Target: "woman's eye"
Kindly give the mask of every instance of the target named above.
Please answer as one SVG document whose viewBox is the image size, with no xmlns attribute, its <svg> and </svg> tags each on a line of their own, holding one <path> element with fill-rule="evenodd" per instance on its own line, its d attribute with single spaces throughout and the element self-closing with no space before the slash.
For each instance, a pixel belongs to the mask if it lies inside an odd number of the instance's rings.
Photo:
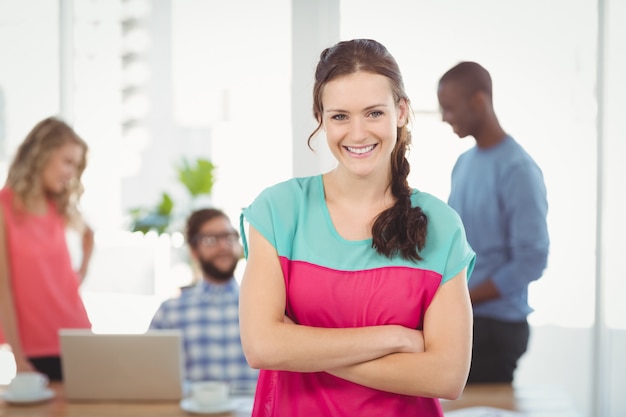
<svg viewBox="0 0 626 417">
<path fill-rule="evenodd" d="M 346 120 L 346 116 L 342 114 L 338 114 L 331 117 L 334 120 Z"/>
<path fill-rule="evenodd" d="M 370 116 L 375 118 L 378 117 L 379 117 L 384 114 L 383 113 L 382 111 L 372 111 L 370 114 Z"/>
</svg>

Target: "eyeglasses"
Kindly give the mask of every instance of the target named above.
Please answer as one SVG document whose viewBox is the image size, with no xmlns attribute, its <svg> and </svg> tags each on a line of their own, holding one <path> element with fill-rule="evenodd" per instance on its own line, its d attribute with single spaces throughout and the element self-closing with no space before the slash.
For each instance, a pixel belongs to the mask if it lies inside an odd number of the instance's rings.
<svg viewBox="0 0 626 417">
<path fill-rule="evenodd" d="M 206 247 L 212 247 L 217 245 L 220 241 L 233 245 L 239 242 L 239 233 L 232 231 L 234 232 L 230 232 L 208 235 L 210 234 L 204 234 L 198 235 L 194 238 L 194 242 L 198 245 Z"/>
</svg>

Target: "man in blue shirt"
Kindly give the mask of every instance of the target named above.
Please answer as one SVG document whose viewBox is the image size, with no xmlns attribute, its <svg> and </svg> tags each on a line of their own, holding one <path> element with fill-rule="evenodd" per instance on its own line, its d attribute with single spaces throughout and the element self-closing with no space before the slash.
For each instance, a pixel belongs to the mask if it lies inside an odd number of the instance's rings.
<svg viewBox="0 0 626 417">
<path fill-rule="evenodd" d="M 182 329 L 185 352 L 186 376 L 188 381 L 218 380 L 228 382 L 232 393 L 253 393 L 256 385 L 258 371 L 249 367 L 243 352 L 240 339 L 238 305 L 239 307 L 239 286 L 234 277 L 234 272 L 242 254 L 238 231 L 233 228 L 229 219 L 222 211 L 214 209 L 200 209 L 191 214 L 187 221 L 186 236 L 192 259 L 196 261 L 202 272 L 202 280 L 193 286 L 183 289 L 179 297 L 170 299 L 163 303 L 155 314 L 150 325 L 150 329 Z"/>
<path fill-rule="evenodd" d="M 439 80 L 438 97 L 443 121 L 449 124 L 460 139 L 471 135 L 477 144 L 459 157 L 452 172 L 450 196 L 448 202 L 462 217 L 469 242 L 477 254 L 475 268 L 469 283 L 474 315 L 474 334 L 472 362 L 468 382 L 512 382 L 518 360 L 526 352 L 530 332 L 527 317 L 532 310 L 528 304 L 528 287 L 531 282 L 540 278 L 546 266 L 549 246 L 549 239 L 546 220 L 548 207 L 545 186 L 541 170 L 529 155 L 500 125 L 493 108 L 491 76 L 483 67 L 473 62 L 461 62 L 446 72 Z"/>
</svg>

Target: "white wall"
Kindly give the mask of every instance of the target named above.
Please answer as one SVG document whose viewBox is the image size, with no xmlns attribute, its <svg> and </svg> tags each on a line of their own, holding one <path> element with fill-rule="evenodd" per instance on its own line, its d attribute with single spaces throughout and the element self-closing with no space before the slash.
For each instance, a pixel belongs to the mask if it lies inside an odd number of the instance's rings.
<svg viewBox="0 0 626 417">
<path fill-rule="evenodd" d="M 606 0 L 607 31 L 603 72 L 604 90 L 601 106 L 596 106 L 596 0 L 515 1 L 431 2 L 393 0 L 384 4 L 362 0 L 329 0 L 315 3 L 315 19 L 311 18 L 311 3 L 304 0 L 239 1 L 218 3 L 188 0 L 155 0 L 157 20 L 177 16 L 160 36 L 179 32 L 156 60 L 158 84 L 152 92 L 160 101 L 156 119 L 161 141 L 168 145 L 143 157 L 154 164 L 124 195 L 147 197 L 168 183 L 167 162 L 179 152 L 212 155 L 221 166 L 213 200 L 233 216 L 265 185 L 300 172 L 321 171 L 331 162 L 324 156 L 312 156 L 304 145 L 312 124 L 309 98 L 314 62 L 324 44 L 333 44 L 335 37 L 371 36 L 383 41 L 399 60 L 417 114 L 411 183 L 446 199 L 451 164 L 468 144 L 460 141 L 438 120 L 435 90 L 437 76 L 459 59 L 478 59 L 493 69 L 497 109 L 505 126 L 535 155 L 545 171 L 551 202 L 550 223 L 554 249 L 545 279 L 532 289 L 533 316 L 530 350 L 521 362 L 516 382 L 523 384 L 554 382 L 564 385 L 584 417 L 618 417 L 626 414 L 626 400 L 621 392 L 626 384 L 626 359 L 625 310 L 621 298 L 626 288 L 621 258 L 626 249 L 623 236 L 626 231 L 624 191 L 626 144 L 622 132 L 626 38 L 622 22 L 626 20 L 626 3 L 620 0 Z M 34 0 L 24 2 L 0 1 L 0 84 L 6 96 L 6 150 L 10 153 L 36 120 L 59 111 L 56 3 Z M 86 176 L 87 190 L 85 204 L 97 225 L 118 225 L 123 207 L 130 203 L 121 196 L 119 154 L 129 151 L 116 129 L 120 114 L 113 111 L 88 112 L 92 107 L 115 105 L 114 86 L 102 84 L 99 89 L 77 93 L 77 120 L 94 150 Z M 81 86 L 94 77 L 120 77 L 114 66 L 118 42 L 112 12 L 120 7 L 117 2 L 103 1 L 90 3 L 104 24 L 101 31 L 82 38 L 80 47 L 96 46 L 105 65 L 80 64 L 84 71 Z M 596 276 L 602 281 L 603 345 L 596 344 L 594 291 Z M 600 241 L 596 241 L 596 191 L 601 195 Z M 214 13 L 215 25 L 203 25 L 202 13 Z M 600 405 L 594 403 L 593 386 L 603 387 Z M 23 84 L 23 68 L 28 68 L 30 84 Z M 185 13 L 196 13 L 196 19 L 185 21 Z M 606 368 L 598 375 L 596 365 L 606 363 Z M 102 99 L 98 104 L 88 100 L 95 94 Z M 22 49 L 10 41 L 20 37 Z M 303 92 L 295 100 L 291 89 Z M 269 154 L 282 156 L 268 162 Z M 294 56 L 311 57 L 310 63 Z M 291 37 L 292 27 L 301 30 Z M 604 144 L 597 155 L 597 143 Z M 210 100 L 219 95 L 224 101 Z"/>
<path fill-rule="evenodd" d="M 598 382 L 595 388 L 594 415 L 621 416 L 626 415 L 626 398 L 623 393 L 626 382 L 626 309 L 623 298 L 626 293 L 626 275 L 624 271 L 623 260 L 626 249 L 626 216 L 626 205 L 624 181 L 626 170 L 624 159 L 626 155 L 626 139 L 624 135 L 623 121 L 626 114 L 624 103 L 626 88 L 626 27 L 622 24 L 626 19 L 626 2 L 619 0 L 600 1 L 603 23 L 601 34 L 601 60 L 599 64 L 599 99 L 598 131 L 601 140 L 598 176 L 601 187 L 599 206 L 599 244 L 597 249 L 599 254 L 597 282 L 598 303 L 597 314 L 600 322 L 595 337 L 594 366 L 599 367 L 597 374 Z"/>
</svg>

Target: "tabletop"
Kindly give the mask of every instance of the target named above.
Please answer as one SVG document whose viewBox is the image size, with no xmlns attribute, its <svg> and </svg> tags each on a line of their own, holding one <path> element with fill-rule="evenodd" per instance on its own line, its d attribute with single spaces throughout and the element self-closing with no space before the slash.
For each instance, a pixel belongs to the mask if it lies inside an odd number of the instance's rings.
<svg viewBox="0 0 626 417">
<path fill-rule="evenodd" d="M 576 409 L 569 395 L 563 387 L 557 384 L 545 384 L 514 386 L 510 384 L 473 384 L 467 386 L 459 399 L 452 401 L 442 400 L 442 407 L 445 413 L 473 407 L 485 407 L 518 412 L 520 416 L 529 417 L 580 417 L 581 415 Z M 498 417 L 499 413 L 484 413 L 490 417 Z M 479 417 L 482 414 L 471 414 Z"/>
<path fill-rule="evenodd" d="M 560 386 L 550 385 L 514 387 L 508 384 L 474 384 L 466 387 L 460 399 L 452 401 L 442 400 L 444 413 L 477 407 L 492 407 L 504 410 L 518 411 L 525 417 L 578 417 L 579 415 L 574 409 L 568 396 Z M 87 402 L 67 401 L 64 396 L 62 383 L 53 383 L 50 387 L 55 393 L 55 397 L 45 402 L 34 404 L 9 404 L 0 398 L 0 417 L 149 417 L 188 417 L 193 414 L 182 409 L 179 401 L 147 402 L 91 401 Z M 235 397 L 238 406 L 236 410 L 230 412 L 210 414 L 214 417 L 249 417 L 252 409 L 252 397 Z M 5 389 L 0 386 L 0 393 Z"/>
</svg>

